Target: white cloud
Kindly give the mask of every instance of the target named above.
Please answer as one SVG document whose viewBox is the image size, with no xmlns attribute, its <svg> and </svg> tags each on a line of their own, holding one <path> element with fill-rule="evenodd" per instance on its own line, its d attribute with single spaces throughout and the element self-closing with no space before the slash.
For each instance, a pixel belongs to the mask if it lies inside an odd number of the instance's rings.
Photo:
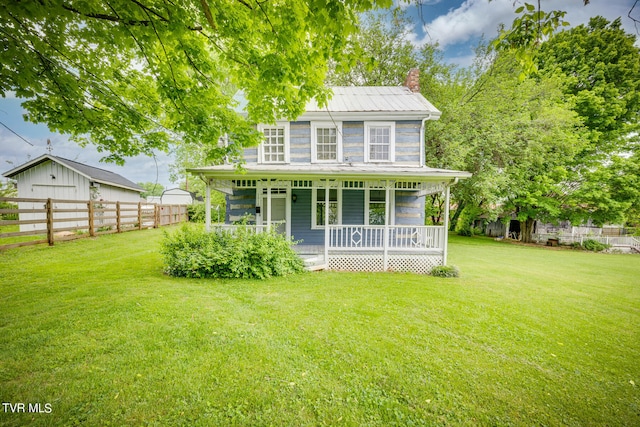
<svg viewBox="0 0 640 427">
<path fill-rule="evenodd" d="M 452 9 L 446 14 L 438 17 L 425 25 L 426 36 L 420 43 L 433 42 L 438 42 L 442 48 L 461 43 L 466 43 L 483 35 L 491 36 L 497 33 L 498 25 L 502 22 L 511 22 L 515 16 L 512 0 L 495 0 L 491 2 L 484 0 L 467 0 L 456 9 Z"/>
<path fill-rule="evenodd" d="M 509 27 L 516 16 L 514 11 L 522 2 L 518 2 L 514 5 L 514 0 L 466 0 L 458 7 L 436 18 L 425 25 L 424 30 L 428 33 L 421 40 L 416 34 L 415 41 L 421 44 L 431 42 L 438 42 L 442 48 L 453 45 L 470 42 L 484 35 L 489 39 L 497 35 L 498 26 L 502 24 Z M 634 34 L 638 33 L 633 21 L 627 17 L 632 5 L 626 0 L 593 1 L 585 7 L 582 1 L 552 0 L 542 1 L 542 9 L 546 11 L 563 10 L 567 12 L 565 19 L 573 26 L 587 23 L 591 17 L 600 15 L 611 21 L 622 16 L 623 28 L 629 33 Z"/>
</svg>

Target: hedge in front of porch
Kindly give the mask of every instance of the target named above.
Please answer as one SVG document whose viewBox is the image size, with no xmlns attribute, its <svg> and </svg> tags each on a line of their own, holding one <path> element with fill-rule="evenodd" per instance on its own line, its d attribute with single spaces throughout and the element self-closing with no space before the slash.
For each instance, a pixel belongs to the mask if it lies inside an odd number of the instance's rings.
<svg viewBox="0 0 640 427">
<path fill-rule="evenodd" d="M 209 233 L 200 225 L 187 224 L 172 233 L 165 232 L 161 250 L 165 264 L 165 273 L 177 277 L 204 278 L 227 278 L 262 279 L 298 273 L 304 270 L 303 262 L 292 248 L 292 241 L 272 230 L 258 233 L 248 227 L 240 225 L 232 231 L 219 229 Z"/>
</svg>

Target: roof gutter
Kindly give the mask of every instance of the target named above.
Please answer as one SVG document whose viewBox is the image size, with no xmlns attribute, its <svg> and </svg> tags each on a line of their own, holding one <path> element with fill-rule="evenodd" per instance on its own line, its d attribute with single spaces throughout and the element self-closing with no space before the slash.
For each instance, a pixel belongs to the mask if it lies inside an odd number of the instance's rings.
<svg viewBox="0 0 640 427">
<path fill-rule="evenodd" d="M 397 172 L 377 173 L 373 171 L 314 171 L 306 170 L 270 171 L 262 170 L 258 171 L 247 170 L 243 173 L 239 173 L 234 170 L 200 170 L 188 169 L 189 172 L 196 174 L 204 180 L 213 179 L 223 179 L 227 180 L 242 179 L 260 179 L 265 178 L 291 180 L 312 180 L 325 178 L 329 175 L 335 175 L 334 179 L 343 180 L 369 180 L 394 179 L 424 181 L 453 181 L 457 182 L 460 177 L 465 178 L 471 175 L 466 172 L 444 170 L 440 171 L 435 171 L 431 174 L 426 176 L 422 173 L 411 174 L 404 170 L 398 174 Z"/>
</svg>

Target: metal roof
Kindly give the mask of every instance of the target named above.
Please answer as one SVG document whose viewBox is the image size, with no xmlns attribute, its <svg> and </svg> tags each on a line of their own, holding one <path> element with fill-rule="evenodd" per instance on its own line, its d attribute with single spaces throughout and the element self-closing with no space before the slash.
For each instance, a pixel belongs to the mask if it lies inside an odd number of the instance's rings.
<svg viewBox="0 0 640 427">
<path fill-rule="evenodd" d="M 325 107 L 319 107 L 314 98 L 307 103 L 305 112 L 296 120 L 312 120 L 330 115 L 336 118 L 343 118 L 355 120 L 365 120 L 371 118 L 379 119 L 383 118 L 418 119 L 426 118 L 437 119 L 442 113 L 421 94 L 413 92 L 408 88 L 403 86 L 339 86 L 329 88 L 333 91 L 333 95 Z M 242 113 L 246 112 L 247 101 L 243 92 L 238 92 L 234 98 L 237 103 L 236 111 Z"/>
<path fill-rule="evenodd" d="M 435 181 L 470 178 L 471 174 L 469 172 L 413 166 L 408 166 L 369 164 L 339 164 L 333 165 L 317 164 L 279 165 L 254 164 L 245 165 L 240 169 L 233 165 L 220 165 L 188 169 L 193 174 L 212 179 L 256 179 L 267 178 L 300 180 L 313 179 L 339 179 L 343 180 L 372 179 L 378 180 L 387 179 L 425 181 Z"/>
<path fill-rule="evenodd" d="M 320 108 L 314 99 L 306 105 L 306 112 L 323 112 L 327 111 L 334 112 L 418 112 L 435 114 L 439 115 L 440 111 L 421 94 L 412 92 L 409 88 L 403 86 L 399 87 L 379 86 L 333 87 L 333 96 L 328 102 L 327 106 Z"/>
<path fill-rule="evenodd" d="M 55 156 L 49 154 L 48 153 L 4 173 L 3 176 L 10 178 L 30 168 L 49 160 L 60 164 L 84 176 L 90 180 L 103 184 L 110 185 L 140 192 L 145 191 L 141 187 L 129 180 L 116 173 L 103 169 L 90 166 L 74 161 Z"/>
</svg>

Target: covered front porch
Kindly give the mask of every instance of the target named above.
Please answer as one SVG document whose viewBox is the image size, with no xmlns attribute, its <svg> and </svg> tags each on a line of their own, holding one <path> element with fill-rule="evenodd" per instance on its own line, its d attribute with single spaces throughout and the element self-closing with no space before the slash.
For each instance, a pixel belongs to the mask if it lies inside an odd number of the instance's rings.
<svg viewBox="0 0 640 427">
<path fill-rule="evenodd" d="M 388 226 L 346 225 L 329 225 L 328 245 L 311 245 L 299 244 L 294 247 L 306 262 L 309 269 L 325 269 L 351 271 L 409 271 L 427 274 L 434 266 L 445 263 L 446 237 L 445 226 L 404 226 L 400 225 Z"/>
<path fill-rule="evenodd" d="M 339 173 L 328 173 L 327 168 L 310 167 L 305 170 L 292 170 L 287 166 L 280 166 L 279 170 L 263 170 L 264 166 L 245 170 L 242 175 L 224 166 L 216 166 L 196 170 L 206 183 L 206 204 L 210 207 L 210 191 L 213 189 L 227 194 L 226 228 L 243 219 L 258 231 L 273 228 L 297 242 L 295 248 L 307 262 L 309 268 L 354 271 L 405 271 L 426 274 L 434 267 L 447 264 L 447 211 L 444 216 L 445 224 L 435 226 L 424 226 L 424 196 L 438 192 L 444 194 L 446 210 L 449 205 L 449 187 L 458 180 L 460 172 L 429 169 L 388 167 L 384 169 L 342 167 Z M 208 230 L 215 229 L 207 209 L 206 226 Z"/>
</svg>

